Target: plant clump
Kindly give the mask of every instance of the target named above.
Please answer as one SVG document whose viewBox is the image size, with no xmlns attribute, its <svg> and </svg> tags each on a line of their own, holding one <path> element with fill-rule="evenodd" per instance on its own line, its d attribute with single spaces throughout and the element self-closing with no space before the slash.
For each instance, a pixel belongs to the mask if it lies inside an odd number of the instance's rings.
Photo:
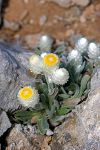
<svg viewBox="0 0 100 150">
<path fill-rule="evenodd" d="M 95 65 L 97 68 L 99 64 L 100 66 L 100 45 L 97 43 L 88 41 L 85 37 L 83 37 L 79 39 L 75 45 L 75 49 L 74 49 L 70 52 L 66 51 L 65 43 L 57 47 L 52 52 L 52 47 L 53 46 L 48 46 L 51 48 L 47 52 L 44 48 L 44 53 L 43 50 L 43 46 L 42 47 L 42 51 L 40 45 L 35 48 L 34 54 L 30 57 L 29 61 L 30 69 L 33 74 L 36 74 L 35 79 L 35 88 L 31 85 L 21 88 L 18 94 L 18 99 L 20 103 L 21 103 L 23 107 L 21 109 L 14 112 L 14 116 L 16 121 L 21 121 L 23 124 L 32 123 L 32 118 L 35 118 L 35 123 L 37 127 L 39 133 L 42 134 L 52 135 L 53 133 L 52 129 L 61 123 L 65 119 L 67 114 L 73 109 L 76 107 L 73 103 L 69 105 L 68 101 L 72 102 L 76 100 L 76 98 L 79 99 L 78 103 L 82 102 L 87 96 L 90 86 L 90 80 L 92 75 L 94 71 Z M 46 41 L 41 45 L 49 44 Z M 46 40 L 49 37 L 47 36 L 48 37 L 44 39 Z M 49 43 L 50 45 L 50 40 Z"/>
</svg>

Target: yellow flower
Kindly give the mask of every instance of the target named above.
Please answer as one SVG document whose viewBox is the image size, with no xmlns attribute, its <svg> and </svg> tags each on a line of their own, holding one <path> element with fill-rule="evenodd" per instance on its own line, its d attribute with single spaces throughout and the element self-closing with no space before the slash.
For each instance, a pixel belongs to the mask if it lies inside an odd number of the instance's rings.
<svg viewBox="0 0 100 150">
<path fill-rule="evenodd" d="M 32 72 L 36 74 L 40 74 L 42 72 L 42 68 L 43 64 L 41 57 L 37 55 L 32 55 L 29 60 L 30 68 Z"/>
<path fill-rule="evenodd" d="M 45 55 L 43 59 L 44 66 L 45 65 L 48 67 L 53 67 L 57 65 L 58 65 L 59 61 L 59 59 L 57 55 L 52 53 Z"/>
<path fill-rule="evenodd" d="M 44 54 L 43 61 L 43 71 L 44 73 L 49 75 L 52 74 L 52 71 L 58 69 L 59 67 L 59 59 L 57 55 L 52 53 L 50 53 L 45 55 Z"/>
<path fill-rule="evenodd" d="M 34 107 L 39 101 L 39 95 L 36 89 L 29 86 L 27 86 L 23 87 L 23 88 L 19 90 L 18 94 L 18 98 L 21 104 L 26 107 Z"/>
</svg>

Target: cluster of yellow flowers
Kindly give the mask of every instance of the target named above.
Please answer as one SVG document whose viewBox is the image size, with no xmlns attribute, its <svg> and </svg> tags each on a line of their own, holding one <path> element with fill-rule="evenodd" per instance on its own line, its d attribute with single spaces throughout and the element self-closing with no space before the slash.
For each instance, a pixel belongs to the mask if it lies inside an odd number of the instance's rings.
<svg viewBox="0 0 100 150">
<path fill-rule="evenodd" d="M 31 71 L 35 74 L 41 74 L 43 73 L 48 80 L 49 83 L 53 83 L 58 85 L 62 85 L 66 83 L 67 83 L 69 76 L 69 75 L 68 71 L 64 68 L 59 68 L 59 64 L 60 62 L 59 57 L 55 54 L 51 53 L 47 54 L 48 53 L 44 53 L 40 56 L 35 54 L 30 57 L 29 62 Z M 32 107 L 34 108 L 37 103 L 38 105 L 39 99 L 39 95 L 37 90 L 33 87 L 29 86 L 26 86 L 20 89 L 18 94 L 18 98 L 21 104 L 26 107 Z"/>
</svg>

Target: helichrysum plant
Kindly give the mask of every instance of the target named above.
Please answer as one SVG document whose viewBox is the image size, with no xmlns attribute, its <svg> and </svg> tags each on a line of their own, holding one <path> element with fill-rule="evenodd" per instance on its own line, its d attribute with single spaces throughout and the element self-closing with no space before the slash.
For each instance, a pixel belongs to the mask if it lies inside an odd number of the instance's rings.
<svg viewBox="0 0 100 150">
<path fill-rule="evenodd" d="M 54 49 L 56 50 L 52 52 L 52 47 L 53 41 L 50 37 L 45 35 L 45 36 L 40 39 L 40 43 L 38 45 L 35 49 L 35 53 L 30 57 L 29 61 L 30 69 L 33 74 L 36 74 L 35 79 L 35 86 L 33 87 L 30 85 L 26 86 L 19 90 L 17 97 L 18 97 L 18 100 L 22 106 L 22 109 L 15 111 L 14 114 L 16 121 L 20 121 L 25 124 L 27 123 L 31 123 L 36 124 L 39 133 L 42 134 L 51 135 L 54 133 L 51 129 L 58 125 L 63 121 L 67 114 L 68 113 L 75 107 L 76 103 L 76 98 L 78 99 L 77 104 L 87 97 L 88 91 L 89 91 L 90 79 L 92 75 L 94 66 L 98 65 L 99 64 L 100 54 L 100 45 L 97 43 L 88 41 L 85 37 L 80 38 L 75 45 L 75 49 L 68 53 L 66 50 L 66 44 L 64 43 Z M 47 47 L 47 51 L 46 49 L 42 49 Z"/>
</svg>

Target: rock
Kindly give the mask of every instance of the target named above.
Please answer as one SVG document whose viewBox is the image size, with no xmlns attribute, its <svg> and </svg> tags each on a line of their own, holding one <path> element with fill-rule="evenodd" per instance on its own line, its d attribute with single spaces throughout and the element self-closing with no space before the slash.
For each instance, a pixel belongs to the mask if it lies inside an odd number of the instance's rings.
<svg viewBox="0 0 100 150">
<path fill-rule="evenodd" d="M 4 19 L 4 27 L 9 29 L 13 31 L 18 31 L 20 28 L 20 24 L 16 22 L 9 22 L 8 20 Z"/>
<path fill-rule="evenodd" d="M 24 41 L 28 46 L 29 47 L 33 49 L 34 46 L 37 45 L 38 42 L 36 41 L 40 41 L 39 40 L 41 36 L 41 34 L 29 34 L 31 35 L 26 35 L 23 40 L 24 40 Z"/>
<path fill-rule="evenodd" d="M 47 19 L 47 17 L 48 16 L 44 15 L 42 17 L 41 15 L 39 22 L 40 26 L 42 26 L 46 23 Z"/>
<path fill-rule="evenodd" d="M 53 2 L 60 6 L 61 7 L 67 8 L 73 6 L 73 5 L 77 5 L 82 7 L 86 7 L 91 1 L 92 0 L 44 0 L 48 2 Z"/>
<path fill-rule="evenodd" d="M 73 1 L 71 0 L 44 0 L 48 2 L 53 2 L 60 6 L 61 7 L 67 8 L 73 5 Z"/>
<path fill-rule="evenodd" d="M 30 19 L 29 22 L 32 26 L 33 25 L 35 21 L 34 19 Z"/>
<path fill-rule="evenodd" d="M 7 138 L 7 143 L 8 147 L 7 145 L 6 150 L 13 150 L 11 149 L 18 150 L 29 150 L 27 149 L 32 150 L 33 150 L 32 147 L 32 146 L 29 141 L 26 137 L 25 135 L 21 130 L 21 126 L 20 125 L 16 125 L 11 131 L 8 137 Z"/>
<path fill-rule="evenodd" d="M 100 148 L 100 79 L 95 76 L 97 74 L 95 74 L 92 79 L 91 83 L 92 85 L 91 90 L 86 101 L 80 105 L 76 107 L 76 108 L 73 112 L 68 115 L 64 123 L 55 129 L 54 134 L 55 132 L 51 145 L 52 150 L 91 150 L 99 150 Z M 98 86 L 97 84 L 98 81 Z M 58 145 L 58 149 L 57 147 Z"/>
<path fill-rule="evenodd" d="M 77 124 L 78 122 L 77 127 L 77 134 L 78 140 L 79 143 L 88 150 L 95 150 L 93 149 L 99 150 L 100 148 L 100 118 L 99 120 L 100 116 L 100 100 L 99 102 L 100 97 L 100 86 L 95 90 L 90 92 L 88 97 L 88 101 L 83 105 L 78 108 L 80 109 L 77 109 Z M 82 133 L 80 134 L 78 134 L 78 133 Z"/>
<path fill-rule="evenodd" d="M 90 5 L 91 0 L 71 0 L 75 3 L 74 4 L 78 5 L 82 7 L 86 7 L 89 3 Z"/>
<path fill-rule="evenodd" d="M 29 85 L 34 84 L 34 79 L 30 76 L 28 75 L 29 65 L 28 61 L 30 56 L 34 53 L 27 51 L 26 51 L 18 45 L 14 44 L 9 44 L 4 42 L 0 42 L 0 62 L 1 60 L 0 67 L 0 108 L 1 108 L 6 111 L 10 110 L 14 110 L 19 108 L 20 104 L 18 100 L 17 99 L 17 94 L 20 88 L 26 85 Z"/>
<path fill-rule="evenodd" d="M 19 19 L 21 24 L 23 25 L 22 21 L 23 22 L 24 22 L 29 14 L 28 10 L 27 10 L 23 11 L 24 12 L 20 15 L 20 19 Z"/>
<path fill-rule="evenodd" d="M 80 8 L 78 6 L 74 6 L 72 7 L 68 10 L 66 12 L 64 18 L 66 24 L 71 24 L 76 21 L 78 21 L 80 16 L 82 12 Z M 70 16 L 70 17 L 69 18 L 69 16 Z"/>
<path fill-rule="evenodd" d="M 6 113 L 7 112 L 1 111 L 0 114 L 0 136 L 2 136 L 11 126 L 11 124 L 9 119 Z"/>
<path fill-rule="evenodd" d="M 29 125 L 23 126 L 22 127 L 23 132 L 27 137 L 30 141 L 31 141 L 34 136 L 36 133 L 36 127 L 28 124 Z"/>
<path fill-rule="evenodd" d="M 49 129 L 47 129 L 46 135 L 49 136 L 53 135 L 53 132 Z"/>
<path fill-rule="evenodd" d="M 35 126 L 28 125 L 26 126 L 20 124 L 16 124 L 15 126 L 10 132 L 7 138 L 6 137 L 6 141 L 7 145 L 6 150 L 41 150 L 39 149 L 44 150 L 51 150 L 49 144 L 50 140 L 51 142 L 51 138 L 50 136 L 48 137 L 40 135 L 38 135 L 36 134 L 34 128 L 35 130 Z"/>
<path fill-rule="evenodd" d="M 0 0 L 0 23 L 1 25 L 2 13 L 2 1 L 4 0 Z"/>
<path fill-rule="evenodd" d="M 90 6 L 85 9 L 82 15 L 82 17 L 84 17 L 86 19 L 94 18 L 95 16 L 94 17 L 95 12 L 95 8 L 93 4 L 90 5 Z"/>
<path fill-rule="evenodd" d="M 29 0 L 24 0 L 24 3 L 27 4 L 29 3 Z"/>
<path fill-rule="evenodd" d="M 45 137 L 43 142 L 41 146 L 41 150 L 51 150 L 50 144 L 49 143 L 51 142 L 52 138 L 50 136 L 46 136 L 48 137 Z"/>
<path fill-rule="evenodd" d="M 100 68 L 96 68 L 96 69 L 93 76 L 91 80 L 91 90 L 94 91 L 95 89 L 100 87 Z"/>
</svg>

